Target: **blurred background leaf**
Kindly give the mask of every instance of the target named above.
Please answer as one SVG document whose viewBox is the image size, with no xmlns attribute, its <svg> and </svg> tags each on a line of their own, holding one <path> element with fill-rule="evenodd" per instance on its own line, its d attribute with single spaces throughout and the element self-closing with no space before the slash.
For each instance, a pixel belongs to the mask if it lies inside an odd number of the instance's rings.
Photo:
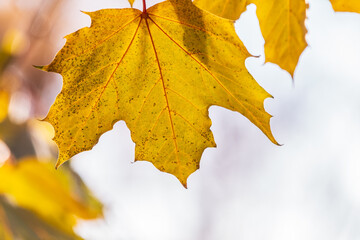
<svg viewBox="0 0 360 240">
<path fill-rule="evenodd" d="M 50 226 L 64 233 L 73 234 L 72 228 L 76 225 L 76 217 L 84 219 L 92 219 L 101 216 L 101 205 L 97 200 L 90 196 L 88 190 L 84 185 L 76 174 L 67 166 L 58 171 L 54 170 L 53 161 L 40 161 L 34 158 L 27 158 L 14 163 L 10 160 L 6 161 L 0 169 L 0 194 L 13 204 L 31 211 L 35 215 L 44 221 Z M 26 222 L 26 219 L 21 222 Z M 39 229 L 39 226 L 34 227 Z"/>
<path fill-rule="evenodd" d="M 67 232 L 60 229 L 48 223 L 39 217 L 31 211 L 27 210 L 27 209 L 15 206 L 13 204 L 9 203 L 7 199 L 0 197 L 0 238 L 4 240 L 23 239 L 39 240 L 48 239 L 70 240 L 81 239 L 72 232 Z"/>
</svg>

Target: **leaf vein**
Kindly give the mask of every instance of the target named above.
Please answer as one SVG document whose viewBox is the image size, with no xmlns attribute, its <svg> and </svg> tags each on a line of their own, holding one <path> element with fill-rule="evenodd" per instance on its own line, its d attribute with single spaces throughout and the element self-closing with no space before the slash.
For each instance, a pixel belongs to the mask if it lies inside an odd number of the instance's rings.
<svg viewBox="0 0 360 240">
<path fill-rule="evenodd" d="M 209 139 L 204 135 L 203 134 L 201 131 L 194 126 L 193 125 L 192 123 L 181 114 L 180 114 L 177 112 L 173 110 L 171 111 L 176 115 L 174 116 L 179 116 L 181 118 L 192 128 L 205 139 L 209 142 L 211 142 L 210 139 Z"/>
<path fill-rule="evenodd" d="M 179 164 L 178 147 L 178 146 L 175 132 L 173 120 L 171 115 L 171 111 L 169 101 L 166 90 L 166 87 L 164 82 L 163 75 L 159 60 L 157 52 L 155 46 L 154 42 L 150 29 L 147 19 L 147 17 L 145 20 L 146 24 L 149 34 L 150 39 L 152 44 L 155 56 L 160 74 L 162 84 L 164 93 L 164 96 L 166 101 L 168 112 L 171 128 L 173 136 L 174 146 L 175 144 L 176 155 L 177 161 Z"/>
</svg>

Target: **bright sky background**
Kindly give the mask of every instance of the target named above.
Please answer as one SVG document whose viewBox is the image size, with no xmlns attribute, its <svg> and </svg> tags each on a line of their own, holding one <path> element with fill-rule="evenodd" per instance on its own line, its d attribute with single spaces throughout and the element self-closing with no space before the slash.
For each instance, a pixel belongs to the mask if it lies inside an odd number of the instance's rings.
<svg viewBox="0 0 360 240">
<path fill-rule="evenodd" d="M 240 114 L 217 107 L 211 107 L 210 114 L 213 123 L 212 128 L 218 148 L 205 150 L 202 158 L 200 170 L 189 177 L 187 191 L 174 176 L 160 172 L 149 162 L 130 163 L 134 160 L 134 145 L 124 122 L 117 123 L 113 130 L 103 135 L 92 151 L 81 153 L 72 160 L 72 165 L 81 175 L 97 197 L 103 201 L 106 207 L 104 220 L 80 223 L 76 230 L 87 240 L 145 240 L 203 240 L 231 240 L 235 239 L 254 240 L 320 240 L 355 240 L 360 239 L 360 29 L 360 14 L 334 13 L 328 0 L 309 0 L 308 19 L 306 23 L 308 30 L 307 40 L 309 45 L 301 57 L 293 83 L 289 74 L 272 64 L 264 64 L 264 43 L 255 14 L 256 7 L 252 4 L 236 24 L 238 34 L 251 53 L 262 57 L 247 59 L 247 67 L 261 86 L 273 95 L 274 99 L 266 100 L 266 110 L 275 117 L 271 121 L 272 130 L 277 140 L 284 145 L 279 147 L 271 143 L 264 134 Z M 59 50 L 64 42 L 60 37 L 90 24 L 89 17 L 79 12 L 108 8 L 129 6 L 126 0 L 76 0 L 68 4 L 65 10 L 69 16 L 69 27 L 59 33 Z M 136 0 L 135 7 L 141 8 L 141 0 Z"/>
</svg>

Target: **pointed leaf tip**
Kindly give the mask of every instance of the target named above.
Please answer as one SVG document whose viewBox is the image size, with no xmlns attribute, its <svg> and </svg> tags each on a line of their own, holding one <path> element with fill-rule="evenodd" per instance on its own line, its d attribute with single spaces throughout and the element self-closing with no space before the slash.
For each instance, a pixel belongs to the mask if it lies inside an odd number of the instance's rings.
<svg viewBox="0 0 360 240">
<path fill-rule="evenodd" d="M 45 71 L 45 66 L 43 66 L 33 65 L 33 67 L 43 71 Z"/>
<path fill-rule="evenodd" d="M 61 161 L 59 158 L 56 163 L 55 167 L 56 171 L 65 161 Z"/>
<path fill-rule="evenodd" d="M 129 4 L 130 3 L 132 9 L 133 5 L 133 4 L 135 0 L 128 0 Z"/>
</svg>

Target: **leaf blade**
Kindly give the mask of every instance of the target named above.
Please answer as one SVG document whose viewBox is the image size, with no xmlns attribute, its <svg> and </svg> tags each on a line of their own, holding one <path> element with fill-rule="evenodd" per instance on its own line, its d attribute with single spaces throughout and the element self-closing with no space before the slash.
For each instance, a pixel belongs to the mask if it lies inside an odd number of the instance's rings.
<svg viewBox="0 0 360 240">
<path fill-rule="evenodd" d="M 76 222 L 76 217 L 84 219 L 93 219 L 102 216 L 102 206 L 97 200 L 90 195 L 86 187 L 70 169 L 64 168 L 55 172 L 52 163 L 45 161 L 41 162 L 33 158 L 25 158 L 16 163 L 8 161 L 0 167 L 0 194 L 11 198 L 18 206 L 29 210 L 37 215 L 47 223 L 64 232 L 73 233 L 73 228 Z"/>
<path fill-rule="evenodd" d="M 255 3 L 257 7 L 257 15 L 259 20 L 261 31 L 265 41 L 265 61 L 275 63 L 288 72 L 294 77 L 294 73 L 299 59 L 302 53 L 307 46 L 305 38 L 307 31 L 305 26 L 306 10 L 308 7 L 304 0 L 290 1 L 292 0 L 272 0 L 268 1 L 252 0 L 252 3 Z"/>
</svg>

